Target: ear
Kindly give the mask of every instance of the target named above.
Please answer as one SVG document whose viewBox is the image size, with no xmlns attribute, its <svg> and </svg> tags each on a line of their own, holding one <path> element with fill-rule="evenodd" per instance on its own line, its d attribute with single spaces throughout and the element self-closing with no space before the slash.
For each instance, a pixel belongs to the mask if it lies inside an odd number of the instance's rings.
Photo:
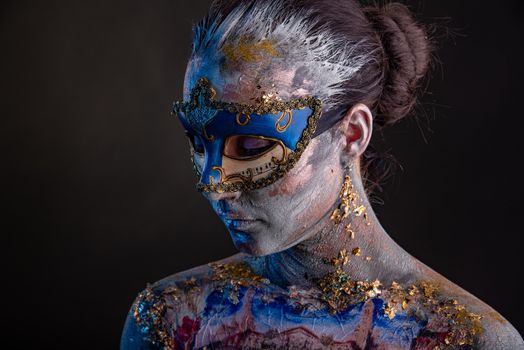
<svg viewBox="0 0 524 350">
<path fill-rule="evenodd" d="M 347 154 L 353 157 L 357 157 L 363 154 L 370 141 L 373 129 L 373 119 L 371 111 L 366 105 L 360 103 L 355 105 L 349 110 L 341 121 L 339 127 L 345 138 L 345 147 Z"/>
</svg>

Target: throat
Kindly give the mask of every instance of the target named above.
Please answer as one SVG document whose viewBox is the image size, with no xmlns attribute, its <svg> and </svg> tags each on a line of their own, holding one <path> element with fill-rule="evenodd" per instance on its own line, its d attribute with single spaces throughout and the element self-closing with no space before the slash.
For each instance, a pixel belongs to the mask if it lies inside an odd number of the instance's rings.
<svg viewBox="0 0 524 350">
<path fill-rule="evenodd" d="M 366 281 L 373 281 L 378 279 L 384 283 L 390 283 L 395 280 L 401 281 L 415 269 L 415 260 L 392 240 L 384 230 L 368 204 L 366 208 L 366 215 L 353 215 L 343 220 L 334 220 L 333 215 L 336 209 L 332 210 L 319 222 L 314 234 L 307 239 L 283 251 L 273 254 L 258 258 L 250 258 L 250 264 L 256 272 L 266 277 L 274 284 L 284 288 L 291 286 L 307 288 L 318 286 L 319 281 L 327 275 L 336 271 L 342 272 L 353 280 Z"/>
</svg>

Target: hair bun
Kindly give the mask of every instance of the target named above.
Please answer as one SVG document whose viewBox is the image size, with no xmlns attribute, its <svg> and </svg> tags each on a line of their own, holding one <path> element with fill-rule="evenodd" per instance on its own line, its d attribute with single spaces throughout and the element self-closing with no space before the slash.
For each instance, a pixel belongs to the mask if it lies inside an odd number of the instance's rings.
<svg viewBox="0 0 524 350">
<path fill-rule="evenodd" d="M 409 9 L 405 5 L 398 3 L 390 3 L 379 7 L 369 7 L 364 9 L 367 17 L 380 37 L 383 49 L 384 78 L 383 76 L 384 87 L 376 107 L 376 114 L 378 121 L 384 124 L 392 124 L 409 114 L 415 104 L 419 82 L 425 75 L 428 69 L 432 49 L 424 28 L 414 20 Z"/>
</svg>

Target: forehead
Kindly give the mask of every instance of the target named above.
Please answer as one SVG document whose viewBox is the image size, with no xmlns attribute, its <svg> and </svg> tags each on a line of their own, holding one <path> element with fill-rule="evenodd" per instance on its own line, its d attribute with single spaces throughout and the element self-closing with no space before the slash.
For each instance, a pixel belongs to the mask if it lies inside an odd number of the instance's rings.
<svg viewBox="0 0 524 350">
<path fill-rule="evenodd" d="M 201 77 L 208 78 L 217 94 L 216 98 L 223 101 L 242 103 L 251 103 L 258 102 L 262 98 L 268 98 L 284 101 L 312 94 L 305 70 L 300 68 L 300 65 L 292 62 L 285 47 L 276 44 L 267 39 L 260 41 L 251 41 L 245 37 L 235 42 L 225 44 L 218 50 L 204 50 L 194 54 L 189 61 L 186 72 L 184 87 L 184 98 L 187 99 L 191 91 Z"/>
</svg>

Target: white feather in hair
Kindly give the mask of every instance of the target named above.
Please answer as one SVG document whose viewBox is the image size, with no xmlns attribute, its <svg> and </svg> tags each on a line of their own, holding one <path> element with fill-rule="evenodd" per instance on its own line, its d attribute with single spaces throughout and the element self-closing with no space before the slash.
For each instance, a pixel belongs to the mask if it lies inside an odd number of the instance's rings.
<svg viewBox="0 0 524 350">
<path fill-rule="evenodd" d="M 219 90 L 224 88 L 228 80 L 237 79 L 243 72 L 237 72 L 233 69 L 223 69 L 225 57 L 224 51 L 227 46 L 239 45 L 247 37 L 253 45 L 268 42 L 281 53 L 271 59 L 269 74 L 279 72 L 290 72 L 291 79 L 284 80 L 273 77 L 282 98 L 290 98 L 305 94 L 313 95 L 322 99 L 325 108 L 329 109 L 340 102 L 343 91 L 342 83 L 350 81 L 355 75 L 369 60 L 371 47 L 365 42 L 349 42 L 343 37 L 332 32 L 325 26 L 314 21 L 307 11 L 289 8 L 283 0 L 268 2 L 252 1 L 239 5 L 224 18 L 208 18 L 194 28 L 193 51 L 186 75 L 186 94 L 200 76 L 207 76 Z M 258 76 L 268 75 L 268 71 L 259 65 L 248 65 L 249 70 L 258 70 Z"/>
</svg>

